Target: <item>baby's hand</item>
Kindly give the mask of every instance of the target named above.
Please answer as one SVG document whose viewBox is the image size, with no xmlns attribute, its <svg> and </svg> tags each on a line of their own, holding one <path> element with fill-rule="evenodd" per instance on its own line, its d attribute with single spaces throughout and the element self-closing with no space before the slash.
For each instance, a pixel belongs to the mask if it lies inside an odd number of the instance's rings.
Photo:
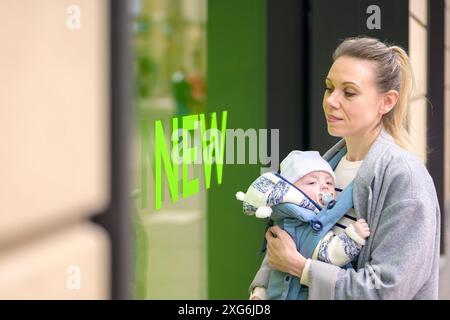
<svg viewBox="0 0 450 320">
<path fill-rule="evenodd" d="M 370 235 L 370 231 L 369 227 L 367 223 L 364 219 L 360 219 L 355 222 L 354 227 L 355 232 L 362 238 L 365 239 Z"/>
</svg>

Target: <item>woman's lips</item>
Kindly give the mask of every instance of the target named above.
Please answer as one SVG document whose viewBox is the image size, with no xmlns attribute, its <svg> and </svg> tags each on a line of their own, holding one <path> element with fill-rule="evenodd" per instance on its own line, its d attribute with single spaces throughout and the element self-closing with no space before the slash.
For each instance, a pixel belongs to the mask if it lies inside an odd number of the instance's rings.
<svg viewBox="0 0 450 320">
<path fill-rule="evenodd" d="M 340 121 L 343 119 L 339 118 L 338 118 L 334 116 L 330 115 L 327 116 L 327 121 L 330 123 Z"/>
</svg>

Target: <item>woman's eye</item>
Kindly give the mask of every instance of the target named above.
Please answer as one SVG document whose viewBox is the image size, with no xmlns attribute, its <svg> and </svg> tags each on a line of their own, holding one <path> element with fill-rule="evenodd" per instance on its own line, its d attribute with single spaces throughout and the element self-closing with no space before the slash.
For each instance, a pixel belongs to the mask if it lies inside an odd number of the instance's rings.
<svg viewBox="0 0 450 320">
<path fill-rule="evenodd" d="M 331 92 L 332 90 L 332 88 L 326 86 L 325 89 L 326 92 Z"/>
<path fill-rule="evenodd" d="M 356 94 L 351 92 L 345 91 L 344 93 L 346 97 L 351 97 L 355 95 Z"/>
</svg>

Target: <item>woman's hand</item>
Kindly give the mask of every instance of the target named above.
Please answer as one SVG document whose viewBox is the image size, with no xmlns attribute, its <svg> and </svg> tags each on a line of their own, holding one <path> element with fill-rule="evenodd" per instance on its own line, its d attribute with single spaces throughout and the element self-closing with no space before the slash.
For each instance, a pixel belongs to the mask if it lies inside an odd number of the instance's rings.
<svg viewBox="0 0 450 320">
<path fill-rule="evenodd" d="M 289 235 L 289 234 L 277 226 L 275 226 L 268 229 L 265 235 L 267 242 L 267 254 L 269 266 L 274 269 L 291 274 L 300 278 L 304 267 L 307 260 L 297 251 L 296 246 L 293 240 Z"/>
</svg>

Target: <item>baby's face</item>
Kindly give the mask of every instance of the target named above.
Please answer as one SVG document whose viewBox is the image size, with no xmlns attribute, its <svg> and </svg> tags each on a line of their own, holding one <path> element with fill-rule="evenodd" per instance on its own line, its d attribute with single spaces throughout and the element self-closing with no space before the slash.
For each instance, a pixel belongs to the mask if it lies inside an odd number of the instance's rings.
<svg viewBox="0 0 450 320">
<path fill-rule="evenodd" d="M 304 192 L 306 195 L 317 202 L 322 206 L 325 205 L 323 201 L 322 195 L 325 193 L 331 193 L 335 198 L 335 187 L 332 176 L 328 173 L 324 171 L 313 171 L 303 177 L 295 182 L 294 185 Z"/>
</svg>

